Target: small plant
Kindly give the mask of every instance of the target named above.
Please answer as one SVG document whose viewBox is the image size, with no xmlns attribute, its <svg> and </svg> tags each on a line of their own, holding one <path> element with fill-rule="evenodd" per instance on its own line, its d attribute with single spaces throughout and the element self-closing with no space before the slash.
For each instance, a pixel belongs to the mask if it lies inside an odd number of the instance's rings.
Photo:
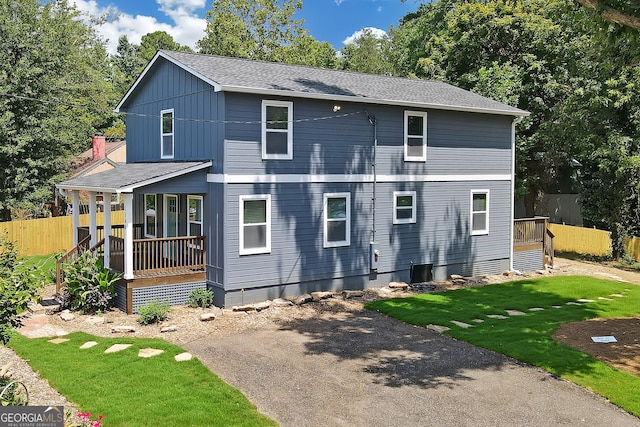
<svg viewBox="0 0 640 427">
<path fill-rule="evenodd" d="M 138 313 L 139 317 L 138 322 L 141 324 L 146 325 L 156 323 L 165 320 L 167 317 L 168 312 L 170 308 L 168 302 L 156 300 L 148 303 L 138 308 Z"/>
<path fill-rule="evenodd" d="M 78 310 L 84 313 L 104 312 L 110 307 L 112 298 L 115 294 L 114 287 L 120 276 L 103 267 L 101 261 L 89 251 L 84 251 L 75 259 L 73 263 L 66 265 L 64 269 L 64 276 L 66 285 L 61 296 L 61 307 L 73 310 Z"/>
<path fill-rule="evenodd" d="M 100 427 L 103 419 L 103 415 L 99 415 L 97 420 L 91 420 L 92 414 L 88 412 L 86 413 L 78 413 L 77 416 L 78 420 L 71 419 L 71 415 L 66 413 L 67 419 L 65 422 L 65 427 Z"/>
<path fill-rule="evenodd" d="M 190 292 L 189 297 L 189 305 L 193 307 L 198 307 L 205 308 L 210 306 L 213 302 L 213 292 L 209 290 L 198 288 Z"/>
<path fill-rule="evenodd" d="M 4 366 L 0 369 L 0 406 L 28 406 L 28 392 L 25 385 L 20 382 L 13 380 L 7 372 L 11 365 L 11 363 Z"/>
</svg>

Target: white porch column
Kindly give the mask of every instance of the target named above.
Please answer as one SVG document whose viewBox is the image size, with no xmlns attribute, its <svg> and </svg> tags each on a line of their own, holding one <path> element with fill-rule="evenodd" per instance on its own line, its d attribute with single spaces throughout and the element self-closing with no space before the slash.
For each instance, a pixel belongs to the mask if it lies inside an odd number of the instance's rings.
<svg viewBox="0 0 640 427">
<path fill-rule="evenodd" d="M 124 207 L 124 267 L 124 279 L 129 280 L 134 279 L 133 270 L 133 193 L 123 193 Z"/>
<path fill-rule="evenodd" d="M 96 198 L 97 194 L 96 192 L 89 192 L 89 203 L 90 225 L 89 230 L 91 238 L 90 241 L 90 247 L 93 247 L 97 242 L 97 222 L 96 218 L 97 214 Z"/>
<path fill-rule="evenodd" d="M 109 269 L 110 265 L 110 247 L 111 225 L 111 199 L 112 193 L 107 193 L 103 193 L 104 215 L 104 236 L 105 240 L 104 247 L 104 267 Z"/>
<path fill-rule="evenodd" d="M 74 247 L 78 245 L 79 241 L 78 237 L 79 217 L 79 190 L 72 190 L 72 212 L 73 234 L 73 241 Z"/>
</svg>

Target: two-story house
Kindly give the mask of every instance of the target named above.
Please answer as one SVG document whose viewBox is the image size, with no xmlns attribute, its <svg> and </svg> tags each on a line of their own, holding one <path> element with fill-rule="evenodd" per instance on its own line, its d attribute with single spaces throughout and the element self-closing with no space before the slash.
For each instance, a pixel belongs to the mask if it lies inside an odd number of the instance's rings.
<svg viewBox="0 0 640 427">
<path fill-rule="evenodd" d="M 188 53 L 159 51 L 115 109 L 127 117 L 127 164 L 117 169 L 60 183 L 60 187 L 76 198 L 78 192 L 121 194 L 125 204 L 125 231 L 105 244 L 105 262 L 124 273 L 117 303 L 131 312 L 152 298 L 165 298 L 176 304 L 183 303 L 191 289 L 204 286 L 214 291 L 216 305 L 228 306 L 323 290 L 361 289 L 394 281 L 442 280 L 454 273 L 464 275 L 498 273 L 513 267 L 513 212 L 515 123 L 529 113 L 441 82 L 391 77 Z M 98 235 L 94 221 L 90 239 L 96 244 Z M 104 236 L 112 235 L 110 224 L 105 224 Z"/>
</svg>

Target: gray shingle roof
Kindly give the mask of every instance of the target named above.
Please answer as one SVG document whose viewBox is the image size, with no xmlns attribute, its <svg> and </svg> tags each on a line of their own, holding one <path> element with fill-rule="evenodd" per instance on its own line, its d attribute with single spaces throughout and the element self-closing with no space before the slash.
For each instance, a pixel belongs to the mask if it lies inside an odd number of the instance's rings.
<svg viewBox="0 0 640 427">
<path fill-rule="evenodd" d="M 103 192 L 129 192 L 136 188 L 158 182 L 188 173 L 206 168 L 211 166 L 211 162 L 163 162 L 159 163 L 142 163 L 120 164 L 116 168 L 91 175 L 74 178 L 57 184 L 58 188 L 70 190 L 79 190 Z"/>
<path fill-rule="evenodd" d="M 528 115 L 527 112 L 442 82 L 385 76 L 258 61 L 253 60 L 169 51 L 160 51 L 154 59 L 164 58 L 207 81 L 215 86 L 217 90 L 236 92 L 250 92 L 299 97 L 317 98 L 431 108 L 481 112 L 521 116 Z M 128 93 L 119 106 L 126 102 Z M 134 85 L 129 93 L 136 89 Z"/>
</svg>

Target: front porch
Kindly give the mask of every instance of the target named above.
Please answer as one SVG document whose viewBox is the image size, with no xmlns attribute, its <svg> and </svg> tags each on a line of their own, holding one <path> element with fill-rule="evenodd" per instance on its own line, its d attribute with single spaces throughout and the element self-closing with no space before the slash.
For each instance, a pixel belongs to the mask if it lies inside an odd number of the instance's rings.
<svg viewBox="0 0 640 427">
<path fill-rule="evenodd" d="M 103 266 L 121 275 L 121 279 L 116 286 L 115 306 L 130 314 L 135 312 L 139 306 L 158 299 L 167 301 L 172 305 L 185 304 L 192 289 L 206 288 L 207 239 L 204 230 L 203 213 L 206 196 L 206 170 L 211 166 L 211 162 L 198 163 L 128 164 L 113 170 L 85 177 L 75 178 L 57 185 L 71 200 L 74 207 L 79 205 L 80 192 L 88 194 L 90 222 L 88 227 L 80 227 L 78 209 L 73 209 L 74 248 L 58 260 L 56 283 L 58 293 L 64 283 L 62 264 L 72 262 L 75 255 L 82 250 L 89 250 L 102 259 Z M 98 212 L 96 199 L 110 200 L 113 194 L 117 194 L 124 206 L 124 224 L 112 225 L 110 211 Z M 104 215 L 103 226 L 97 226 L 97 215 Z M 167 186 L 171 188 L 170 195 L 166 190 Z"/>
</svg>

